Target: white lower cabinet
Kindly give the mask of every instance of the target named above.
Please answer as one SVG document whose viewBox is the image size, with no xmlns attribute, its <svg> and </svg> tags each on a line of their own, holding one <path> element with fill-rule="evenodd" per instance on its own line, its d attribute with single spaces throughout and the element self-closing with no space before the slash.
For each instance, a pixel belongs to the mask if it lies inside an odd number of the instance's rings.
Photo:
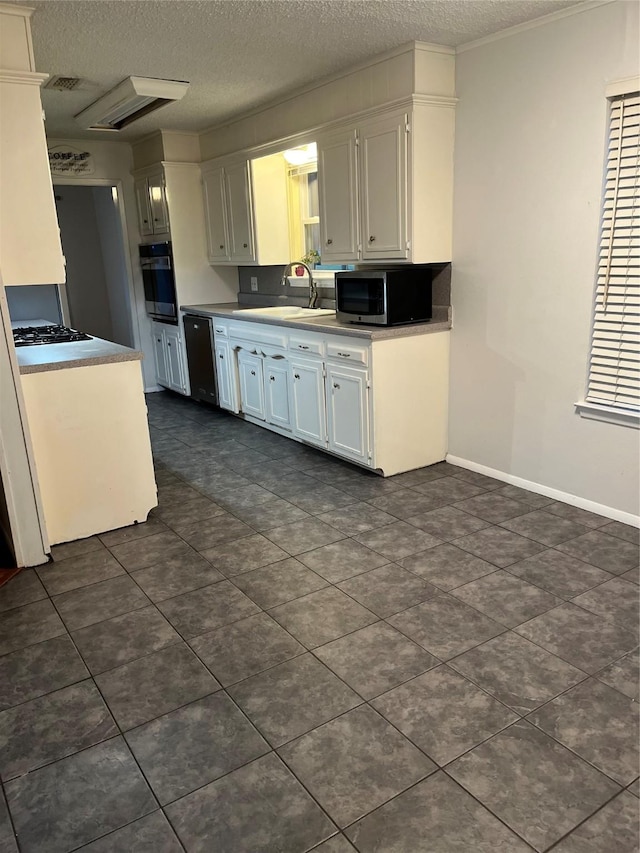
<svg viewBox="0 0 640 853">
<path fill-rule="evenodd" d="M 153 322 L 152 328 L 156 366 L 156 376 L 158 384 L 183 394 L 189 393 L 182 339 L 179 326 Z"/>
<path fill-rule="evenodd" d="M 239 412 L 236 372 L 232 351 L 227 340 L 216 340 L 215 347 L 215 358 L 218 393 L 218 402 L 220 407 L 235 413 Z"/>
<path fill-rule="evenodd" d="M 326 446 L 326 424 L 324 374 L 324 365 L 322 359 L 314 360 L 294 357 L 289 360 L 291 381 L 292 398 L 293 431 L 295 435 L 308 442 Z"/>
<path fill-rule="evenodd" d="M 263 374 L 263 359 L 260 355 L 240 349 L 237 356 L 240 387 L 240 410 L 245 413 L 261 420 L 265 420 L 265 398 Z"/>
<path fill-rule="evenodd" d="M 286 430 L 291 430 L 291 416 L 289 370 L 287 360 L 283 358 L 279 359 L 267 358 L 264 363 L 265 415 L 268 423 Z"/>
<path fill-rule="evenodd" d="M 215 323 L 217 372 L 220 406 L 263 426 L 389 476 L 442 461 L 446 457 L 449 353 L 449 331 L 433 334 L 410 334 L 372 341 L 357 336 L 286 328 L 286 324 L 258 324 L 234 319 L 230 324 L 224 319 Z"/>
<path fill-rule="evenodd" d="M 350 458 L 361 463 L 368 464 L 371 457 L 369 434 L 369 379 L 368 370 L 345 367 L 340 365 L 326 364 L 326 393 L 327 407 L 328 449 L 336 453 Z"/>
</svg>

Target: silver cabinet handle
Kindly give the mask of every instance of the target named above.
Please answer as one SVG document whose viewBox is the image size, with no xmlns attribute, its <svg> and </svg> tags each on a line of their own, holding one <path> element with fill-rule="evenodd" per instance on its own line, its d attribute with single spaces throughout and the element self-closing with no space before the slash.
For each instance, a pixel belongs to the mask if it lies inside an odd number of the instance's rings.
<svg viewBox="0 0 640 853">
<path fill-rule="evenodd" d="M 333 241 L 333 239 L 331 238 L 327 238 L 327 242 L 326 240 L 327 245 L 332 245 Z"/>
<path fill-rule="evenodd" d="M 369 238 L 369 242 L 371 243 L 375 241 L 375 236 L 371 235 Z"/>
<path fill-rule="evenodd" d="M 193 324 L 193 329 L 195 330 L 199 329 L 199 325 L 197 324 Z"/>
<path fill-rule="evenodd" d="M 350 357 L 351 354 L 349 353 L 337 352 L 337 355 L 341 357 L 346 357 L 344 358 Z"/>
</svg>

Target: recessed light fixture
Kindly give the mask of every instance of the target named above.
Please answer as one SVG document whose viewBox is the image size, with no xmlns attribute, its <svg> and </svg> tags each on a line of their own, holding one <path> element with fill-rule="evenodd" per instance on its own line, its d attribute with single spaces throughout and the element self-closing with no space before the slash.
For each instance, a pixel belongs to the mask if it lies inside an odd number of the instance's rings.
<svg viewBox="0 0 640 853">
<path fill-rule="evenodd" d="M 189 86 L 188 82 L 131 76 L 127 78 L 115 87 L 77 114 L 75 118 L 79 125 L 86 130 L 119 131 L 138 119 L 167 104 L 180 99 L 184 96 Z"/>
</svg>

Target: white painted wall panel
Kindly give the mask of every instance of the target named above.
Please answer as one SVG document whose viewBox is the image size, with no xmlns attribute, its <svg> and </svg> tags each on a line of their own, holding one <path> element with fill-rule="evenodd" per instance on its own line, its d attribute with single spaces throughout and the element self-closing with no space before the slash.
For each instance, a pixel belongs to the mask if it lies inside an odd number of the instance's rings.
<svg viewBox="0 0 640 853">
<path fill-rule="evenodd" d="M 638 73 L 638 5 L 617 1 L 467 51 L 457 56 L 457 91 L 452 302 L 454 307 L 451 364 L 449 452 L 454 456 L 623 511 L 638 514 L 639 443 L 637 430 L 581 419 L 572 406 L 584 393 L 596 257 L 606 121 L 605 84 Z"/>
</svg>

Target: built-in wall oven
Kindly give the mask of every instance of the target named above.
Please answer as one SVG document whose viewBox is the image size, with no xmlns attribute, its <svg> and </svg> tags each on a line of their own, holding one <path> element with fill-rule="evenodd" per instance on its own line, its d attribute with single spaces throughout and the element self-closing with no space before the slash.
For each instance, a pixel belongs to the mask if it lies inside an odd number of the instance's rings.
<svg viewBox="0 0 640 853">
<path fill-rule="evenodd" d="M 140 245 L 139 251 L 144 287 L 146 311 L 149 316 L 155 319 L 173 322 L 177 322 L 178 316 L 172 252 L 170 241 Z"/>
</svg>

